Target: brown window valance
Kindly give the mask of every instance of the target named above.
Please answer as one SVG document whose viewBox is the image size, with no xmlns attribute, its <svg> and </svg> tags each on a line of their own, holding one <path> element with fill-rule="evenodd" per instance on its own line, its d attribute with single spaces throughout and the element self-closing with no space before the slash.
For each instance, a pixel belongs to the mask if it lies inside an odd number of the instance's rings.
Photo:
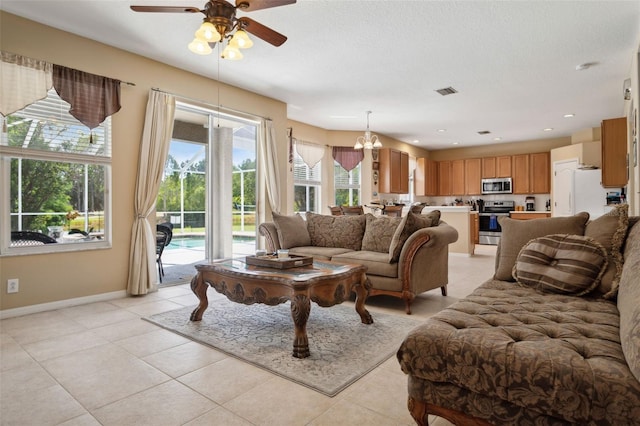
<svg viewBox="0 0 640 426">
<path fill-rule="evenodd" d="M 53 65 L 53 85 L 60 97 L 71 105 L 69 113 L 91 129 L 95 128 L 109 116 L 120 110 L 120 85 L 121 81 L 57 65 Z"/>
<path fill-rule="evenodd" d="M 350 147 L 333 147 L 332 151 L 333 157 L 345 170 L 350 171 L 353 169 L 363 160 L 364 156 L 363 150 L 356 150 Z"/>
</svg>

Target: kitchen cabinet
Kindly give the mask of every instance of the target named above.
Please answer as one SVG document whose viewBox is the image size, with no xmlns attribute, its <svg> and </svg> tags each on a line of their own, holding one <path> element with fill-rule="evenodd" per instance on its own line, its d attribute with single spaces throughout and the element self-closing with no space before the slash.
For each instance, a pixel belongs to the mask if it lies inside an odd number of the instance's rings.
<svg viewBox="0 0 640 426">
<path fill-rule="evenodd" d="M 451 195 L 460 196 L 465 194 L 465 160 L 452 160 L 451 163 Z"/>
<path fill-rule="evenodd" d="M 469 159 L 465 160 L 465 195 L 481 195 L 481 178 L 482 160 L 479 158 L 475 159 Z"/>
<path fill-rule="evenodd" d="M 414 188 L 416 196 L 434 196 L 438 195 L 438 166 L 436 161 L 431 160 L 424 158 L 418 158 L 416 161 L 416 167 L 414 177 Z"/>
<path fill-rule="evenodd" d="M 438 161 L 438 195 L 445 196 L 452 195 L 451 188 L 451 161 Z"/>
<path fill-rule="evenodd" d="M 550 193 L 550 178 L 551 174 L 550 167 L 550 153 L 545 152 L 541 153 L 525 154 L 512 156 L 512 162 L 513 194 L 545 194 Z"/>
<path fill-rule="evenodd" d="M 486 157 L 482 158 L 482 178 L 512 177 L 512 156 L 499 156 L 497 157 Z"/>
<path fill-rule="evenodd" d="M 511 212 L 510 214 L 510 218 L 516 220 L 526 220 L 542 218 L 547 218 L 551 216 L 551 212 Z"/>
<path fill-rule="evenodd" d="M 602 183 L 603 187 L 622 187 L 627 185 L 628 179 L 627 148 L 627 127 L 626 116 L 621 118 L 602 120 L 601 127 L 602 171 Z"/>
<path fill-rule="evenodd" d="M 408 153 L 389 148 L 383 148 L 379 150 L 379 181 L 378 192 L 382 193 L 397 194 L 407 194 L 409 191 L 409 178 L 408 174 L 409 166 L 409 157 Z"/>
</svg>

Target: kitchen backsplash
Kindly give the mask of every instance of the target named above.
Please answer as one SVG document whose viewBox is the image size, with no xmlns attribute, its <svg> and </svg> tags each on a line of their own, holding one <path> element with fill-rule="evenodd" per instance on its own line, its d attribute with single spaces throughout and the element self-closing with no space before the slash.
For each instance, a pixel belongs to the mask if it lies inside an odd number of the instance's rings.
<svg viewBox="0 0 640 426">
<path fill-rule="evenodd" d="M 525 199 L 531 196 L 535 197 L 535 211 L 545 211 L 547 201 L 550 200 L 550 194 L 533 194 L 529 195 L 511 194 L 490 194 L 492 195 L 470 196 L 447 196 L 425 197 L 415 197 L 414 202 L 427 202 L 431 205 L 452 205 L 456 203 L 456 200 L 462 200 L 464 204 L 480 199 L 487 201 L 488 200 L 494 201 L 513 200 L 516 206 L 525 206 Z"/>
</svg>

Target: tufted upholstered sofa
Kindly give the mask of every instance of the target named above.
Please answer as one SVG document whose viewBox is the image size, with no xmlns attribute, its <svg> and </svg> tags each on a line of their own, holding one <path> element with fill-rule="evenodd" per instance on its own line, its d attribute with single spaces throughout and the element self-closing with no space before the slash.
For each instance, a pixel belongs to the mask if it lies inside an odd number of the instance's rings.
<svg viewBox="0 0 640 426">
<path fill-rule="evenodd" d="M 532 220 L 524 227 L 508 221 L 503 223 L 503 236 L 496 257 L 496 276 L 484 283 L 468 296 L 430 318 L 407 335 L 397 354 L 401 368 L 408 376 L 409 410 L 418 424 L 427 424 L 427 414 L 441 416 L 458 425 L 640 425 L 640 223 L 637 216 L 629 218 L 619 212 L 619 218 L 601 217 L 582 226 L 583 216 L 576 222 L 575 217 L 553 222 L 557 218 Z M 601 243 L 609 259 L 601 272 L 599 285 L 582 296 L 513 282 L 521 261 L 526 261 L 526 252 L 546 233 L 570 232 L 580 234 L 581 228 L 586 238 Z M 614 225 L 607 231 L 606 221 Z"/>
<path fill-rule="evenodd" d="M 458 234 L 455 228 L 441 221 L 439 210 L 425 215 L 409 213 L 404 217 L 375 216 L 371 214 L 334 216 L 306 213 L 306 221 L 300 215 L 288 216 L 274 214 L 274 221 L 262 223 L 259 227 L 259 233 L 265 237 L 267 250 L 273 252 L 281 248 L 289 249 L 290 254 L 306 256 L 338 262 L 361 264 L 367 266 L 367 276 L 371 285 L 369 296 L 388 295 L 404 299 L 407 314 L 411 314 L 411 303 L 418 294 L 437 288 L 445 295 L 448 281 L 448 246 L 457 240 Z"/>
</svg>

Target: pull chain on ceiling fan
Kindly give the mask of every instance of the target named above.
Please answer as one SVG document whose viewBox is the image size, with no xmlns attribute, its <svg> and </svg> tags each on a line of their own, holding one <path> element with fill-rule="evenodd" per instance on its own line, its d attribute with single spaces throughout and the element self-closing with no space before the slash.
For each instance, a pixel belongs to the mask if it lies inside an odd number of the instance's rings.
<svg viewBox="0 0 640 426">
<path fill-rule="evenodd" d="M 203 10 L 196 7 L 170 6 L 131 6 L 132 11 L 139 12 L 184 13 L 203 13 L 205 17 L 202 24 L 195 33 L 195 38 L 188 46 L 189 50 L 197 54 L 206 55 L 212 53 L 215 43 L 229 40 L 221 55 L 223 59 L 237 60 L 243 57 L 240 49 L 250 48 L 253 44 L 247 33 L 251 34 L 277 47 L 283 44 L 288 39 L 284 35 L 247 17 L 236 18 L 237 9 L 246 12 L 297 3 L 296 0 L 236 0 L 235 6 L 224 0 L 210 0 L 205 5 Z"/>
</svg>

